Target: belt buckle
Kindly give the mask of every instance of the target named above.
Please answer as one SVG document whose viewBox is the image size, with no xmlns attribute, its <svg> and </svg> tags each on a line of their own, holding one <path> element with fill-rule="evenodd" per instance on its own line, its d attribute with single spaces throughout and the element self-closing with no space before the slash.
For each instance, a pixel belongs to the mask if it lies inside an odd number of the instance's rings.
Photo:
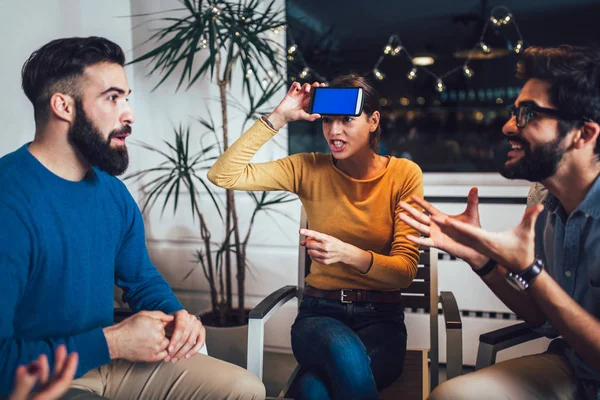
<svg viewBox="0 0 600 400">
<path fill-rule="evenodd" d="M 352 290 L 350 289 L 341 289 L 340 292 L 340 302 L 344 304 L 349 304 L 353 302 L 350 300 L 346 300 L 345 298 L 349 295 L 345 293 L 345 290 Z"/>
</svg>

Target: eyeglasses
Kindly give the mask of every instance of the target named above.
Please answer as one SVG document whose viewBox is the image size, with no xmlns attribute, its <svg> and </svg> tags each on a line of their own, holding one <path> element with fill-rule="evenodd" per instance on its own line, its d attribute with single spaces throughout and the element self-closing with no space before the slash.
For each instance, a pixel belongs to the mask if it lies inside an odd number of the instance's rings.
<svg viewBox="0 0 600 400">
<path fill-rule="evenodd" d="M 583 116 L 575 116 L 571 114 L 560 111 L 561 110 L 547 108 L 539 106 L 536 103 L 521 103 L 518 107 L 513 105 L 509 109 L 510 117 L 516 116 L 517 127 L 522 129 L 527 126 L 530 117 L 535 117 L 537 113 L 542 113 L 555 118 L 563 120 L 593 122 L 590 118 Z"/>
</svg>

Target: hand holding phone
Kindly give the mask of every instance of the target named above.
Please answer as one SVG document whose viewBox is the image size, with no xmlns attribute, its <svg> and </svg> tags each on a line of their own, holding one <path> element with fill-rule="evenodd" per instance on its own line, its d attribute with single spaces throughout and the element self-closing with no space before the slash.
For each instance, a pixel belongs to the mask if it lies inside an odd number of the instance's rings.
<svg viewBox="0 0 600 400">
<path fill-rule="evenodd" d="M 313 90 L 320 87 L 322 84 L 316 82 L 311 85 L 309 84 L 300 85 L 298 82 L 294 82 L 291 86 L 288 92 L 284 98 L 271 114 L 268 116 L 268 120 L 272 123 L 275 130 L 278 130 L 288 122 L 300 120 L 314 121 L 322 116 L 318 114 L 306 112 L 309 107 L 311 96 Z"/>
<path fill-rule="evenodd" d="M 314 87 L 312 93 L 308 113 L 313 114 L 336 116 L 357 116 L 361 115 L 363 108 L 363 89 L 359 87 L 345 87 L 341 88 L 331 87 Z"/>
</svg>

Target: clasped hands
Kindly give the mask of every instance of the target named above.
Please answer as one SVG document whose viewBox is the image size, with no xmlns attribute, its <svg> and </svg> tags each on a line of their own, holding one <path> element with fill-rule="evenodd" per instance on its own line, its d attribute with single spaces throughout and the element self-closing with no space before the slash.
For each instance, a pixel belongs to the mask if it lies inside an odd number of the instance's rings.
<svg viewBox="0 0 600 400">
<path fill-rule="evenodd" d="M 183 309 L 168 315 L 160 311 L 141 311 L 126 319 L 120 323 L 104 329 L 105 334 L 109 348 L 111 359 L 120 358 L 135 362 L 154 362 L 163 360 L 174 363 L 182 359 L 191 357 L 197 354 L 204 345 L 206 336 L 206 330 L 198 318 Z"/>
</svg>

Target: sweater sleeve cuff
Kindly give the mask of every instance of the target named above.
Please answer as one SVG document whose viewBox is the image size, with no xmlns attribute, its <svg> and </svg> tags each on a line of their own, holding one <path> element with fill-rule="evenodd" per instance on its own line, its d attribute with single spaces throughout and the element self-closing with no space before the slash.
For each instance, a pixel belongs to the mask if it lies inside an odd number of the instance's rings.
<svg viewBox="0 0 600 400">
<path fill-rule="evenodd" d="M 79 356 L 79 362 L 76 376 L 81 376 L 93 369 L 111 362 L 107 341 L 102 328 L 97 328 L 90 331 L 78 335 L 74 337 L 75 344 L 75 349 Z"/>
<path fill-rule="evenodd" d="M 374 268 L 375 260 L 375 253 L 369 250 L 366 251 L 371 255 L 371 262 L 366 272 L 358 272 L 362 275 L 368 276 Z"/>
<path fill-rule="evenodd" d="M 271 136 L 274 136 L 278 131 L 274 129 L 271 123 L 267 120 L 266 116 L 262 116 L 255 122 L 254 126 L 259 126 L 262 128 L 266 129 L 271 132 Z"/>
<path fill-rule="evenodd" d="M 173 300 L 168 302 L 162 306 L 161 307 L 161 311 L 165 313 L 166 314 L 171 314 L 180 310 L 184 309 L 183 305 L 177 300 Z"/>
</svg>

